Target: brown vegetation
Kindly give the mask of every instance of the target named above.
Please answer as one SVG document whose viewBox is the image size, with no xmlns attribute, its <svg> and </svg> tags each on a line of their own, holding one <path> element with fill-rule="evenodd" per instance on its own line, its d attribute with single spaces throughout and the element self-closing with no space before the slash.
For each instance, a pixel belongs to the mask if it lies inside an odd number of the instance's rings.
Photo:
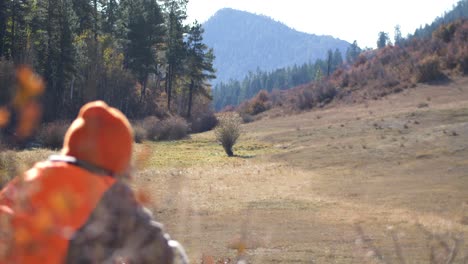
<svg viewBox="0 0 468 264">
<path fill-rule="evenodd" d="M 219 124 L 215 129 L 215 133 L 217 141 L 222 145 L 227 155 L 230 157 L 234 156 L 233 148 L 241 134 L 241 118 L 235 113 L 225 113 L 219 116 Z"/>
<path fill-rule="evenodd" d="M 62 148 L 63 144 L 64 136 L 70 124 L 70 121 L 57 121 L 53 122 L 44 124 L 40 127 L 38 132 L 36 136 L 37 141 L 42 147 L 52 149 L 58 149 Z"/>
<path fill-rule="evenodd" d="M 291 90 L 267 94 L 263 91 L 254 98 L 241 104 L 237 110 L 243 116 L 254 116 L 271 108 L 281 108 L 290 112 L 306 110 L 318 107 L 322 107 L 334 100 L 353 103 L 379 99 L 387 95 L 400 92 L 409 88 L 413 88 L 417 83 L 430 83 L 443 80 L 468 73 L 468 20 L 460 20 L 456 22 L 441 26 L 430 39 L 413 39 L 402 44 L 364 52 L 356 60 L 353 65 L 346 65 L 336 71 L 329 78 L 291 89 Z M 266 104 L 262 98 L 267 98 L 270 102 Z M 251 118 L 243 118 L 250 122 Z"/>
</svg>

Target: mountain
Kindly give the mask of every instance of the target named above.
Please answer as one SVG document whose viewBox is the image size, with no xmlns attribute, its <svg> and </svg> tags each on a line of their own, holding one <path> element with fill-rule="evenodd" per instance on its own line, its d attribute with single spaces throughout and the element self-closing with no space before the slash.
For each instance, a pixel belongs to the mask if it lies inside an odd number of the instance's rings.
<svg viewBox="0 0 468 264">
<path fill-rule="evenodd" d="M 293 65 L 301 65 L 307 62 L 313 62 L 317 59 L 323 59 L 329 49 L 338 49 L 344 54 L 350 43 L 330 36 L 319 36 L 296 31 L 283 24 L 263 15 L 257 15 L 243 11 L 226 8 L 218 11 L 203 25 L 205 30 L 204 41 L 208 46 L 213 48 L 216 57 L 214 65 L 217 70 L 217 79 L 213 82 L 224 82 L 230 79 L 243 79 L 250 71 L 254 72 L 258 69 L 265 71 L 269 71 Z"/>
</svg>

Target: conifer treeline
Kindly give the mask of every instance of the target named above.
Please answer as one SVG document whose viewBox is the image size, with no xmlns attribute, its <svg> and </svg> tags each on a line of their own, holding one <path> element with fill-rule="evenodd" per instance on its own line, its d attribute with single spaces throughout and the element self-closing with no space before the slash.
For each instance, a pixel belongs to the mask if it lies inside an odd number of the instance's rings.
<svg viewBox="0 0 468 264">
<path fill-rule="evenodd" d="M 450 23 L 455 21 L 461 18 L 468 18 L 468 0 L 461 0 L 455 5 L 454 5 L 453 9 L 445 13 L 441 16 L 436 18 L 431 24 L 427 24 L 423 27 L 416 29 L 414 34 L 408 37 L 409 39 L 418 38 L 431 38 L 433 32 L 442 25 Z"/>
<path fill-rule="evenodd" d="M 5 69 L 22 64 L 29 64 L 45 79 L 47 87 L 42 99 L 43 103 L 44 118 L 48 121 L 73 117 L 81 105 L 90 100 L 101 99 L 118 108 L 133 119 L 149 115 L 160 115 L 167 110 L 186 116 L 190 116 L 195 103 L 205 104 L 210 98 L 206 81 L 214 78 L 213 53 L 203 42 L 201 25 L 196 22 L 191 25 L 185 25 L 187 0 L 7 0 L 0 0 L 0 66 Z M 0 93 L 0 103 L 4 104 L 13 97 L 10 93 Z M 1 83 L 2 90 L 7 90 L 11 84 Z"/>
<path fill-rule="evenodd" d="M 250 72 L 242 81 L 232 80 L 227 83 L 220 83 L 216 85 L 213 91 L 214 103 L 215 110 L 221 110 L 227 106 L 236 106 L 244 101 L 252 98 L 261 90 L 265 90 L 269 92 L 276 89 L 281 90 L 287 89 L 311 82 L 330 75 L 343 64 L 344 60 L 340 51 L 336 48 L 335 52 L 329 49 L 325 60 L 319 59 L 313 63 L 306 63 L 302 65 L 278 69 L 271 72 L 265 72 L 258 70 L 254 73 Z M 351 63 L 357 58 L 361 51 L 355 40 L 347 50 L 345 60 Z"/>
</svg>

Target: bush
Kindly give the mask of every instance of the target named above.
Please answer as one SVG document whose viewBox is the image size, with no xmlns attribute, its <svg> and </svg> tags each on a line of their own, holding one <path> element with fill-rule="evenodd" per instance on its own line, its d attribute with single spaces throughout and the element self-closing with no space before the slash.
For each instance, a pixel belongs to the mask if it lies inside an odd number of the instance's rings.
<svg viewBox="0 0 468 264">
<path fill-rule="evenodd" d="M 323 103 L 327 103 L 331 101 L 336 95 L 338 91 L 337 90 L 333 85 L 327 82 L 322 82 L 324 83 L 319 83 L 317 87 L 313 90 L 314 94 L 314 98 L 316 102 Z"/>
<path fill-rule="evenodd" d="M 175 140 L 185 138 L 187 135 L 189 130 L 189 126 L 185 119 L 177 116 L 173 116 L 158 122 L 156 130 L 156 140 Z"/>
<path fill-rule="evenodd" d="M 212 129 L 218 124 L 218 121 L 216 117 L 213 112 L 209 112 L 202 115 L 191 120 L 191 132 L 194 133 L 199 133 L 211 130 Z"/>
<path fill-rule="evenodd" d="M 454 35 L 457 28 L 455 24 L 456 23 L 450 23 L 452 24 L 444 25 L 440 26 L 438 29 L 433 32 L 433 38 L 437 38 L 447 43 L 451 41 Z"/>
<path fill-rule="evenodd" d="M 270 97 L 267 91 L 263 90 L 261 90 L 255 97 L 248 101 L 245 101 L 238 106 L 238 111 L 243 114 L 254 115 L 264 112 L 270 109 L 271 107 Z"/>
<path fill-rule="evenodd" d="M 146 139 L 152 140 L 156 140 L 157 136 L 158 138 L 158 132 L 159 120 L 160 119 L 155 116 L 149 116 L 145 118 L 144 118 L 142 122 L 141 123 L 142 127 L 146 132 Z"/>
<path fill-rule="evenodd" d="M 300 110 L 302 110 L 311 109 L 314 105 L 314 99 L 313 94 L 310 90 L 306 89 L 299 93 L 298 96 L 297 105 Z"/>
<path fill-rule="evenodd" d="M 251 115 L 247 113 L 241 112 L 240 115 L 241 118 L 243 123 L 250 123 L 255 121 L 255 118 Z"/>
<path fill-rule="evenodd" d="M 234 156 L 233 147 L 237 141 L 241 134 L 241 120 L 240 116 L 236 113 L 227 113 L 219 116 L 219 123 L 215 130 L 216 139 L 220 142 L 224 149 L 227 155 L 230 157 Z"/>
<path fill-rule="evenodd" d="M 468 48 L 465 47 L 464 49 L 459 56 L 458 63 L 458 69 L 462 74 L 467 75 L 468 73 Z"/>
<path fill-rule="evenodd" d="M 45 124 L 40 127 L 38 133 L 36 137 L 39 142 L 43 147 L 51 149 L 58 149 L 62 148 L 63 144 L 64 137 L 67 130 L 70 125 L 70 121 L 57 121 L 51 123 Z"/>
<path fill-rule="evenodd" d="M 267 110 L 265 103 L 260 101 L 254 100 L 250 105 L 249 113 L 253 115 L 256 115 L 263 112 Z"/>
<path fill-rule="evenodd" d="M 439 59 L 435 56 L 431 56 L 424 58 L 417 66 L 416 80 L 419 82 L 427 82 L 434 81 L 442 79 L 444 75 L 440 69 Z"/>
<path fill-rule="evenodd" d="M 143 124 L 143 122 L 136 122 L 132 124 L 134 139 L 135 142 L 137 143 L 141 143 L 145 140 L 148 139 L 148 134 Z"/>
</svg>

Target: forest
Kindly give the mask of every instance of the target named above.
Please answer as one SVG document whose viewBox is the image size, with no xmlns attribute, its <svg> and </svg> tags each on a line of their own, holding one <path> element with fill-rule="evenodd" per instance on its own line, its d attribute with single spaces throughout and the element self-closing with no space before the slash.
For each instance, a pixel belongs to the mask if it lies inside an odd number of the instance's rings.
<svg viewBox="0 0 468 264">
<path fill-rule="evenodd" d="M 15 70 L 21 65 L 27 65 L 43 78 L 45 85 L 44 92 L 37 98 L 42 106 L 43 120 L 47 122 L 58 120 L 70 120 L 75 116 L 80 106 L 89 101 L 99 99 L 121 110 L 132 119 L 139 119 L 148 116 L 162 117 L 174 114 L 190 119 L 193 115 L 210 110 L 211 95 L 208 81 L 215 78 L 213 66 L 213 51 L 203 43 L 203 29 L 200 23 L 185 24 L 187 0 L 34 0 L 0 0 L 0 106 L 14 109 L 13 100 L 15 93 Z"/>
<path fill-rule="evenodd" d="M 328 51 L 324 59 L 318 59 L 313 63 L 311 62 L 284 68 L 277 69 L 270 72 L 266 72 L 259 69 L 255 72 L 251 72 L 242 80 L 231 80 L 227 82 L 223 82 L 216 84 L 213 91 L 214 103 L 214 107 L 218 111 L 230 106 L 237 106 L 242 102 L 254 97 L 262 90 L 270 92 L 274 90 L 284 90 L 315 81 L 320 80 L 325 77 L 329 77 L 334 71 L 338 69 L 346 62 L 351 65 L 362 51 L 355 40 L 348 48 L 344 57 L 338 49 Z"/>
</svg>

